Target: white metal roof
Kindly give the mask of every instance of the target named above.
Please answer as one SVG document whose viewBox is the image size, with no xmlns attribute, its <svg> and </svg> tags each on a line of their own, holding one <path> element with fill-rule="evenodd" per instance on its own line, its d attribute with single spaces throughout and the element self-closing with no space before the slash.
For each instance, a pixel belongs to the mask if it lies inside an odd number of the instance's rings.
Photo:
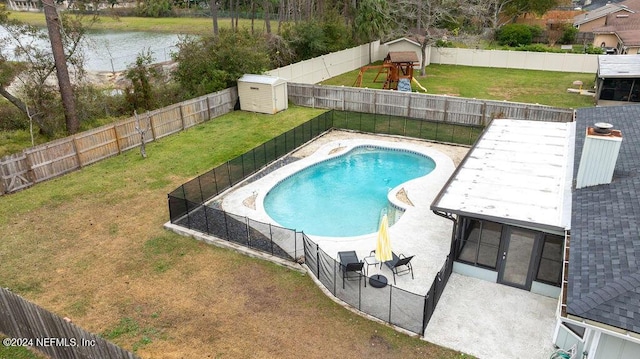
<svg viewBox="0 0 640 359">
<path fill-rule="evenodd" d="M 284 79 L 277 77 L 265 75 L 249 74 L 245 74 L 238 80 L 239 82 L 256 83 L 274 85 L 285 81 Z"/>
<path fill-rule="evenodd" d="M 598 70 L 598 77 L 603 78 L 612 78 L 631 77 L 640 77 L 640 55 L 598 55 L 598 61 L 599 65 Z"/>
<path fill-rule="evenodd" d="M 545 229 L 561 230 L 570 228 L 571 192 L 575 130 L 575 123 L 567 123 L 496 119 L 489 126 L 450 179 L 432 205 L 432 209 L 508 223 Z"/>
</svg>

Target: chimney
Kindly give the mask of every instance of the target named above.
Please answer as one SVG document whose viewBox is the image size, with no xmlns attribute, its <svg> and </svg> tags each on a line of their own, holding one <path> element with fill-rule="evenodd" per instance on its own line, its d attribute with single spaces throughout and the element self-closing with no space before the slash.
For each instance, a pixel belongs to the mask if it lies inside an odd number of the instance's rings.
<svg viewBox="0 0 640 359">
<path fill-rule="evenodd" d="M 622 140 L 622 135 L 621 131 L 612 129 L 612 124 L 600 122 L 591 127 L 587 127 L 585 140 L 579 165 L 576 182 L 576 189 L 585 187 L 611 183 Z"/>
</svg>

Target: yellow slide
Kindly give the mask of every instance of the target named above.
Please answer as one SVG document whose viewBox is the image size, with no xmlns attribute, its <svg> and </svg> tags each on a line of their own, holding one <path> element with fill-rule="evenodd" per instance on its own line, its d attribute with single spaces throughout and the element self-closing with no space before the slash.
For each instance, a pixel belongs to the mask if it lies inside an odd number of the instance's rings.
<svg viewBox="0 0 640 359">
<path fill-rule="evenodd" d="M 412 82 L 426 93 L 427 91 L 427 89 L 420 84 L 413 76 L 412 78 Z"/>
</svg>

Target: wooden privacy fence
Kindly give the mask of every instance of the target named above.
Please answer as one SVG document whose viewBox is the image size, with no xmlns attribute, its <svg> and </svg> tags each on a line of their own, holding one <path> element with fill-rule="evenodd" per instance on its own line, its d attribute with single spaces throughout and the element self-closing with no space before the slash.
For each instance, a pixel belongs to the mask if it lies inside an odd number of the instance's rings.
<svg viewBox="0 0 640 359">
<path fill-rule="evenodd" d="M 148 128 L 145 137 L 146 143 L 180 131 L 232 111 L 237 99 L 237 89 L 233 87 L 222 91 L 197 98 L 139 115 L 141 124 L 137 124 L 134 117 L 30 148 L 18 153 L 0 158 L 0 194 L 10 193 L 67 173 L 135 147 L 141 145 L 141 135 L 135 127 Z"/>
<path fill-rule="evenodd" d="M 3 288 L 0 288 L 0 332 L 8 337 L 3 342 L 3 346 L 30 346 L 54 359 L 75 359 L 86 358 L 119 359 L 123 358 L 132 359 L 139 358 L 135 355 L 92 333 L 86 331 L 70 322 Z"/>
<path fill-rule="evenodd" d="M 489 123 L 492 119 L 497 118 L 558 122 L 571 122 L 574 118 L 574 110 L 557 108 L 541 105 L 500 101 L 483 100 L 417 93 L 345 87 L 288 83 L 288 99 L 297 105 L 347 111 L 388 115 L 457 124 L 483 126 Z"/>
</svg>

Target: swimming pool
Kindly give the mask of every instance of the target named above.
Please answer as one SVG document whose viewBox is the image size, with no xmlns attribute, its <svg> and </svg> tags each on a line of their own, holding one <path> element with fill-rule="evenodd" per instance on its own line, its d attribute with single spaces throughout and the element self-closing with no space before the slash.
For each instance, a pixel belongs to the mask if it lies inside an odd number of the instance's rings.
<svg viewBox="0 0 640 359">
<path fill-rule="evenodd" d="M 391 206 L 387 197 L 391 189 L 409 180 L 427 175 L 435 169 L 435 161 L 428 156 L 411 151 L 374 146 L 358 146 L 340 156 L 328 159 L 305 168 L 278 182 L 264 197 L 264 209 L 269 216 L 282 226 L 303 231 L 307 234 L 330 237 L 346 237 L 363 235 L 377 231 L 377 226 L 381 211 Z"/>
</svg>

